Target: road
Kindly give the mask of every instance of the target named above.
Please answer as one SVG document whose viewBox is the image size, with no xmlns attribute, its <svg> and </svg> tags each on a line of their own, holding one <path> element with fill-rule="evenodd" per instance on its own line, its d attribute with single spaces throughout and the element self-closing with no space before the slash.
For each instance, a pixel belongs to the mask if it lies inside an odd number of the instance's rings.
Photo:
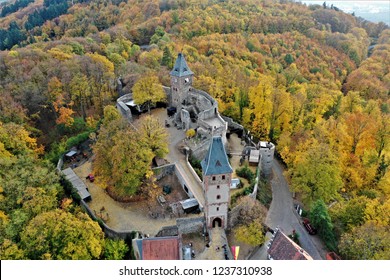
<svg viewBox="0 0 390 280">
<path fill-rule="evenodd" d="M 273 165 L 273 177 L 271 181 L 273 199 L 266 218 L 266 224 L 272 228 L 280 227 L 285 234 L 291 234 L 294 229 L 299 235 L 300 246 L 305 250 L 316 260 L 324 259 L 325 250 L 317 236 L 310 236 L 302 225 L 294 209 L 292 195 L 289 189 L 288 183 L 283 175 L 283 168 L 277 160 L 274 160 Z M 267 255 L 266 248 L 267 242 L 259 248 L 251 255 L 250 259 L 265 260 Z"/>
</svg>

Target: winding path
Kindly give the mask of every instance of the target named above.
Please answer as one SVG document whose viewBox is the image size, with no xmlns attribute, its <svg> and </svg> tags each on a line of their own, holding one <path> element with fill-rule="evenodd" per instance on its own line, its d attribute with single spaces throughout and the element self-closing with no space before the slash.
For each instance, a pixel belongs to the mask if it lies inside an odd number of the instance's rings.
<svg viewBox="0 0 390 280">
<path fill-rule="evenodd" d="M 280 227 L 286 234 L 291 234 L 294 229 L 299 235 L 300 246 L 305 250 L 316 260 L 324 259 L 325 251 L 321 242 L 317 236 L 310 236 L 302 225 L 294 209 L 292 195 L 289 189 L 288 183 L 283 175 L 283 168 L 277 160 L 274 160 L 273 165 L 273 177 L 271 181 L 273 198 L 266 220 L 266 224 L 272 228 Z M 267 255 L 266 248 L 267 242 L 259 248 L 251 255 L 250 259 L 265 260 Z"/>
</svg>

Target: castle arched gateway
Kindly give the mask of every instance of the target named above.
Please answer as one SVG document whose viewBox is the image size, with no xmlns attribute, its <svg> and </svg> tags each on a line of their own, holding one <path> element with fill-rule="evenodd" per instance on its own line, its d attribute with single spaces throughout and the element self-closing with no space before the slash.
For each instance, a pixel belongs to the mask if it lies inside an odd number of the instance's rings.
<svg viewBox="0 0 390 280">
<path fill-rule="evenodd" d="M 214 136 L 211 141 L 208 151 L 205 158 L 201 163 L 202 167 L 203 181 L 203 187 L 205 195 L 205 208 L 204 206 L 206 224 L 207 228 L 211 228 L 220 227 L 226 230 L 228 222 L 228 213 L 230 198 L 230 193 L 231 177 L 233 170 L 229 163 L 225 149 L 222 140 L 220 136 Z"/>
<path fill-rule="evenodd" d="M 221 218 L 217 217 L 215 218 L 214 218 L 212 222 L 212 226 L 213 228 L 217 227 L 221 227 L 223 226 Z"/>
</svg>

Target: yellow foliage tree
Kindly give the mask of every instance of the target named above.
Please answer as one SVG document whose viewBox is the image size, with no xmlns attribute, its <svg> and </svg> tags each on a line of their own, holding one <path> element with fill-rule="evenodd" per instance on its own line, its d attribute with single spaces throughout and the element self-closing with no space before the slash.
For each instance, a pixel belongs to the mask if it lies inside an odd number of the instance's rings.
<svg viewBox="0 0 390 280">
<path fill-rule="evenodd" d="M 238 241 L 245 243 L 252 246 L 257 246 L 263 244 L 265 241 L 265 237 L 263 233 L 263 228 L 260 222 L 256 220 L 247 225 L 242 225 L 238 227 L 238 228 L 234 230 L 235 236 Z"/>
<path fill-rule="evenodd" d="M 140 78 L 134 85 L 132 89 L 133 93 L 133 98 L 135 102 L 140 105 L 146 104 L 149 114 L 150 112 L 150 107 L 155 103 L 164 101 L 167 98 L 161 84 L 158 82 L 158 77 L 150 73 L 145 76 Z"/>
</svg>

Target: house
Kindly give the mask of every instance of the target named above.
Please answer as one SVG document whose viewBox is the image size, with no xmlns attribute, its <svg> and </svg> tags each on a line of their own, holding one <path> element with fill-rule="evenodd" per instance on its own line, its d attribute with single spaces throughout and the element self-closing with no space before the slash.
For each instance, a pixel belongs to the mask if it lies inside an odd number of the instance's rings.
<svg viewBox="0 0 390 280">
<path fill-rule="evenodd" d="M 279 229 L 277 228 L 274 233 L 272 237 L 268 246 L 268 259 L 273 260 L 314 260 L 310 255 L 291 239 Z"/>
</svg>

